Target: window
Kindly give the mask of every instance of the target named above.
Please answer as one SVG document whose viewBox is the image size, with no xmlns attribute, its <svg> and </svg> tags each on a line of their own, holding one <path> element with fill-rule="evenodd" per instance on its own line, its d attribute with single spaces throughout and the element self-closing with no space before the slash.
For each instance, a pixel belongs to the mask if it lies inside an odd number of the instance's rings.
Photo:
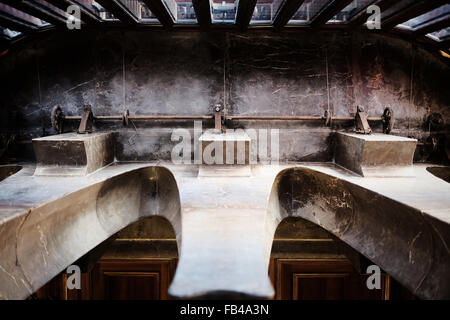
<svg viewBox="0 0 450 320">
<path fill-rule="evenodd" d="M 257 1 L 250 23 L 253 24 L 270 24 L 272 23 L 281 4 L 284 0 L 257 0 Z"/>
<path fill-rule="evenodd" d="M 147 23 L 158 23 L 158 21 L 156 17 L 151 11 L 142 1 L 136 0 L 119 0 L 139 21 Z"/>
<path fill-rule="evenodd" d="M 309 24 L 314 18 L 329 2 L 329 0 L 306 0 L 300 7 L 288 23 L 291 24 Z"/>
<path fill-rule="evenodd" d="M 427 36 L 437 41 L 445 41 L 450 39 L 450 27 L 449 27 L 436 32 L 430 33 L 432 34 L 427 34 Z"/>
<path fill-rule="evenodd" d="M 195 11 L 191 0 L 163 0 L 166 6 L 172 15 L 176 23 L 197 23 Z"/>
<path fill-rule="evenodd" d="M 212 21 L 214 23 L 235 23 L 236 16 L 237 10 L 237 6 L 238 4 L 236 0 L 210 0 L 211 5 Z"/>
<path fill-rule="evenodd" d="M 79 5 L 92 13 L 103 20 L 117 20 L 113 15 L 113 14 L 109 12 L 98 3 L 96 1 L 92 0 L 73 0 L 74 3 Z"/>
<path fill-rule="evenodd" d="M 415 18 L 409 20 L 397 26 L 400 27 L 415 30 L 425 26 L 430 23 L 443 18 L 448 18 L 450 15 L 450 5 L 446 4 L 436 9 Z"/>
<path fill-rule="evenodd" d="M 12 39 L 22 34 L 23 33 L 19 32 L 5 28 L 0 27 L 0 34 L 8 39 Z"/>
<path fill-rule="evenodd" d="M 353 18 L 353 17 L 359 13 L 364 10 L 367 10 L 367 7 L 377 2 L 376 0 L 355 0 L 352 2 L 339 13 L 326 23 L 343 23 L 347 22 Z"/>
</svg>

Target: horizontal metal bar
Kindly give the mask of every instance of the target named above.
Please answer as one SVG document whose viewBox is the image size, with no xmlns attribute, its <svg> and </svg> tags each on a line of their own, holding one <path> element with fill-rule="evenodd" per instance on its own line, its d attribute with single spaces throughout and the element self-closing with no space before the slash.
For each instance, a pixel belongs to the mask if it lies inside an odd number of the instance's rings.
<svg viewBox="0 0 450 320">
<path fill-rule="evenodd" d="M 212 119 L 215 117 L 212 115 L 195 115 L 191 116 L 183 115 L 175 116 L 177 115 L 159 115 L 151 116 L 139 115 L 135 115 L 133 116 L 129 116 L 128 118 L 132 120 L 149 120 L 156 119 L 154 120 L 165 119 Z"/>
<path fill-rule="evenodd" d="M 256 120 L 325 120 L 325 117 L 321 116 L 275 116 L 277 115 L 271 116 L 254 116 L 248 115 L 250 116 L 244 115 L 240 115 L 238 116 L 225 116 L 225 119 L 231 119 L 229 120 L 235 119 Z"/>
<path fill-rule="evenodd" d="M 238 116 L 225 116 L 225 119 L 230 120 L 234 119 L 239 120 L 295 120 L 326 120 L 326 117 L 322 116 L 252 116 L 240 115 Z M 338 121 L 352 121 L 356 118 L 352 117 L 331 117 L 331 120 Z M 382 121 L 382 117 L 370 117 L 369 116 L 368 121 Z"/>
<path fill-rule="evenodd" d="M 211 115 L 191 115 L 193 116 L 185 115 L 131 115 L 126 118 L 133 120 L 178 120 L 201 119 L 212 119 L 215 117 Z M 117 116 L 112 115 L 108 116 L 94 116 L 94 120 L 122 120 L 124 116 Z M 62 118 L 65 120 L 81 120 L 82 116 L 63 116 Z"/>
<path fill-rule="evenodd" d="M 288 116 L 276 115 L 266 116 L 244 115 L 228 115 L 224 117 L 227 120 L 296 120 L 326 120 L 326 117 L 322 116 Z M 212 119 L 215 117 L 211 115 L 141 115 L 130 115 L 127 119 L 134 120 L 178 120 L 201 119 Z M 94 120 L 122 120 L 124 116 L 118 115 L 102 115 L 98 116 L 94 116 Z M 352 121 L 356 118 L 352 117 L 331 117 L 331 120 L 336 121 Z M 63 116 L 63 120 L 81 120 L 82 116 Z M 368 121 L 382 121 L 382 117 L 367 117 Z"/>
</svg>

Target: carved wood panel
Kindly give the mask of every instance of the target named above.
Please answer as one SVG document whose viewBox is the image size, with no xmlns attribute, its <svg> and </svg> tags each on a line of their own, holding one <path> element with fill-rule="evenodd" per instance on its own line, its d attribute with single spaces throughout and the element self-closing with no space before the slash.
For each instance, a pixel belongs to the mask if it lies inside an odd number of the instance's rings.
<svg viewBox="0 0 450 320">
<path fill-rule="evenodd" d="M 115 300 L 132 299 L 156 300 L 159 299 L 163 300 L 168 299 L 168 288 L 174 274 L 175 268 L 175 263 L 174 259 L 152 259 L 132 260 L 119 259 L 115 260 L 101 260 L 96 266 L 92 272 L 92 299 L 111 299 Z"/>
<path fill-rule="evenodd" d="M 269 275 L 273 283 L 276 292 L 275 299 L 282 300 L 350 300 L 354 299 L 367 300 L 383 300 L 389 298 L 389 277 L 383 273 L 381 277 L 381 289 L 369 290 L 366 285 L 366 280 L 369 275 L 360 274 L 354 269 L 349 260 L 345 259 L 272 259 L 269 269 Z"/>
</svg>

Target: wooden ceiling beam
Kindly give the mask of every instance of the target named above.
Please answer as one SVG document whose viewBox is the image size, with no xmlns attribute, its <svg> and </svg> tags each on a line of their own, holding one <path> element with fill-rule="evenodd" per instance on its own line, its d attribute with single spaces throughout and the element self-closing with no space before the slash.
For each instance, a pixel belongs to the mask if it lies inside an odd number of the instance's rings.
<svg viewBox="0 0 450 320">
<path fill-rule="evenodd" d="M 443 18 L 434 20 L 428 24 L 418 29 L 413 31 L 413 34 L 415 37 L 428 34 L 429 33 L 431 33 L 450 27 L 450 15 L 448 15 L 444 17 Z"/>
<path fill-rule="evenodd" d="M 202 29 L 209 29 L 211 26 L 212 22 L 210 4 L 209 0 L 192 0 L 193 6 L 196 14 L 197 20 L 199 24 Z"/>
<path fill-rule="evenodd" d="M 174 23 L 174 18 L 162 1 L 163 0 L 143 0 L 142 2 L 145 4 L 156 17 L 159 21 L 165 28 L 170 29 L 173 27 Z"/>
<path fill-rule="evenodd" d="M 273 23 L 273 26 L 278 29 L 284 27 L 289 21 L 297 11 L 304 2 L 304 0 L 286 0 L 278 11 Z"/>
<path fill-rule="evenodd" d="M 399 24 L 426 13 L 439 7 L 443 5 L 447 1 L 441 0 L 423 0 L 415 3 L 399 11 L 394 13 L 388 17 L 382 18 L 381 25 L 382 30 L 388 30 L 393 28 Z"/>
<path fill-rule="evenodd" d="M 28 22 L 12 16 L 5 14 L 2 13 L 4 12 L 0 12 L 0 26 L 11 30 L 20 32 L 25 33 L 30 33 L 38 30 L 37 26 Z"/>
<path fill-rule="evenodd" d="M 249 25 L 254 12 L 257 1 L 258 0 L 240 0 L 239 3 L 236 20 L 236 25 L 242 30 L 243 30 L 247 29 Z"/>
<path fill-rule="evenodd" d="M 29 15 L 54 25 L 66 25 L 66 18 L 60 14 L 49 8 L 45 7 L 38 3 L 34 1 L 10 0 L 0 0 L 0 2 L 23 12 Z"/>
</svg>

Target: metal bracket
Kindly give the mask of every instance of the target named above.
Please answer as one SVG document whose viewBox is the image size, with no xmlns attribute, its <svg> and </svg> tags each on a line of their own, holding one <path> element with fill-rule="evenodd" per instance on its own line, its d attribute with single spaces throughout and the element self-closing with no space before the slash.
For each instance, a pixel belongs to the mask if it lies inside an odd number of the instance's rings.
<svg viewBox="0 0 450 320">
<path fill-rule="evenodd" d="M 216 104 L 214 108 L 214 118 L 215 128 L 214 126 L 215 131 L 219 132 L 223 132 L 224 131 L 222 125 L 222 117 L 221 106 L 220 104 Z"/>
<path fill-rule="evenodd" d="M 355 129 L 356 133 L 365 134 L 371 134 L 372 131 L 370 126 L 369 125 L 367 120 L 367 116 L 362 107 L 358 106 L 357 108 L 357 112 L 355 116 Z"/>
<path fill-rule="evenodd" d="M 324 116 L 325 122 L 325 126 L 331 126 L 331 120 L 332 122 L 331 113 L 327 110 L 325 110 Z"/>
<path fill-rule="evenodd" d="M 122 122 L 123 126 L 128 126 L 129 122 L 129 110 L 127 109 L 123 111 L 122 118 Z"/>
<path fill-rule="evenodd" d="M 81 119 L 80 125 L 77 132 L 80 134 L 90 133 L 94 131 L 92 129 L 93 121 L 94 117 L 90 105 L 86 105 L 84 109 L 84 112 Z"/>
<path fill-rule="evenodd" d="M 382 117 L 381 116 L 383 127 L 383 133 L 388 134 L 392 131 L 394 124 L 395 121 L 394 114 L 393 110 L 391 108 L 387 107 L 384 111 Z"/>
<path fill-rule="evenodd" d="M 63 120 L 64 116 L 61 107 L 58 105 L 54 107 L 51 114 L 51 121 L 53 129 L 59 134 L 61 134 L 63 130 Z"/>
</svg>

